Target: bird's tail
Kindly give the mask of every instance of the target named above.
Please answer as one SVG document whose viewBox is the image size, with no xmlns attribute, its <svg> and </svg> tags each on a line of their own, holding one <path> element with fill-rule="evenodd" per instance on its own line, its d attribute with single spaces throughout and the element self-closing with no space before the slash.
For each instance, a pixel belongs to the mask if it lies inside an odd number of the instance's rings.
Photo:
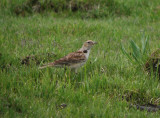
<svg viewBox="0 0 160 118">
<path fill-rule="evenodd" d="M 54 63 L 49 63 L 44 65 L 40 67 L 38 68 L 40 69 L 44 69 L 45 68 L 54 66 Z"/>
</svg>

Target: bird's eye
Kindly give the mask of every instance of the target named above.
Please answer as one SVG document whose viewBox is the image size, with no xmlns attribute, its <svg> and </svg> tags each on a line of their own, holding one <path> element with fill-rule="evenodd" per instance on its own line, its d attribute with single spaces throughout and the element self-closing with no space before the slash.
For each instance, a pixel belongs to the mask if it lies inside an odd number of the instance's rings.
<svg viewBox="0 0 160 118">
<path fill-rule="evenodd" d="M 90 44 L 90 42 L 88 42 L 86 43 Z"/>
</svg>

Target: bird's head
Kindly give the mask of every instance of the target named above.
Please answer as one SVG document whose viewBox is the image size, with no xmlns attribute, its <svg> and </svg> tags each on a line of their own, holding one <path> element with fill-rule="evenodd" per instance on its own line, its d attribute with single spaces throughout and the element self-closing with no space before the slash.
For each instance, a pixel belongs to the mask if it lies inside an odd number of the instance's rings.
<svg viewBox="0 0 160 118">
<path fill-rule="evenodd" d="M 89 40 L 85 42 L 84 43 L 82 47 L 83 50 L 90 50 L 93 45 L 97 44 L 98 43 L 91 40 Z"/>
</svg>

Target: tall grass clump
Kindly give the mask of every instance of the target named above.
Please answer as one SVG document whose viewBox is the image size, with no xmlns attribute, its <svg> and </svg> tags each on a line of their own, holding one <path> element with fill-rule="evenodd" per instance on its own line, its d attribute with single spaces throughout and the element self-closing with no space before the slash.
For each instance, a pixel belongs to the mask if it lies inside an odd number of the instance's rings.
<svg viewBox="0 0 160 118">
<path fill-rule="evenodd" d="M 156 6 L 160 3 L 159 2 L 155 0 L 151 1 L 145 0 L 137 0 L 133 1 L 127 0 L 13 0 L 1 0 L 0 8 L 4 11 L 4 9 L 10 13 L 22 16 L 26 16 L 30 15 L 34 13 L 42 13 L 51 12 L 55 14 L 55 15 L 66 16 L 71 16 L 83 18 L 104 18 L 112 16 L 132 16 L 136 15 L 143 16 L 147 16 L 151 14 L 153 14 L 152 17 L 157 18 L 158 18 L 158 14 L 153 13 L 155 11 L 159 13 L 159 11 Z"/>
<path fill-rule="evenodd" d="M 141 40 L 141 46 L 139 46 L 132 40 L 130 40 L 130 44 L 131 52 L 127 52 L 123 45 L 121 43 L 121 50 L 122 52 L 129 60 L 131 62 L 134 64 L 136 64 L 141 65 L 141 66 L 145 64 L 147 59 L 148 59 L 148 51 L 150 50 L 149 47 L 149 38 L 147 37 L 143 37 Z"/>
<path fill-rule="evenodd" d="M 111 16 L 115 15 L 119 16 L 123 15 L 128 16 L 131 14 L 131 9 L 124 4 L 125 3 L 120 3 L 119 1 L 115 0 L 76 0 L 26 0 L 22 3 L 18 1 L 16 6 L 15 2 L 12 2 L 12 5 L 10 6 L 13 13 L 24 16 L 28 14 L 31 14 L 36 12 L 41 13 L 45 11 L 52 11 L 55 13 L 59 13 L 57 14 L 64 13 L 70 15 L 75 14 L 73 15 L 78 14 L 78 16 L 80 16 L 84 18 L 99 18 Z M 7 6 L 7 2 L 3 2 L 4 5 Z"/>
<path fill-rule="evenodd" d="M 13 0 L 15 1 L 7 0 L 2 0 L 0 6 L 2 9 L 6 9 L 9 13 L 9 11 L 13 14 L 19 15 L 22 16 L 27 16 L 36 13 L 42 13 L 51 12 L 55 15 L 66 16 L 71 16 L 83 18 L 106 18 L 112 16 L 116 17 L 127 16 L 132 16 L 136 15 L 143 16 L 148 16 L 149 14 L 153 14 L 153 13 L 156 8 L 155 6 L 157 6 L 158 2 L 154 1 L 140 0 L 142 1 L 136 0 L 137 1 L 123 0 L 75 0 Z M 152 17 L 158 17 L 155 13 Z"/>
</svg>

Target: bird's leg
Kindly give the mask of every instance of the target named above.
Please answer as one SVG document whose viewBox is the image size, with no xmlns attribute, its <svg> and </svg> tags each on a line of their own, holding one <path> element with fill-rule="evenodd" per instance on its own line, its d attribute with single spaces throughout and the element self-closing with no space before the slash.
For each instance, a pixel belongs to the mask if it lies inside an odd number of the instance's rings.
<svg viewBox="0 0 160 118">
<path fill-rule="evenodd" d="M 78 73 L 77 69 L 74 69 L 75 74 L 77 74 Z"/>
<path fill-rule="evenodd" d="M 66 76 L 67 72 L 66 74 L 67 70 L 66 65 L 64 68 L 65 80 L 66 83 Z"/>
<path fill-rule="evenodd" d="M 76 70 L 73 68 L 71 68 L 71 72 L 74 72 Z"/>
<path fill-rule="evenodd" d="M 65 65 L 64 69 L 66 73 L 66 71 L 67 69 Z"/>
</svg>

